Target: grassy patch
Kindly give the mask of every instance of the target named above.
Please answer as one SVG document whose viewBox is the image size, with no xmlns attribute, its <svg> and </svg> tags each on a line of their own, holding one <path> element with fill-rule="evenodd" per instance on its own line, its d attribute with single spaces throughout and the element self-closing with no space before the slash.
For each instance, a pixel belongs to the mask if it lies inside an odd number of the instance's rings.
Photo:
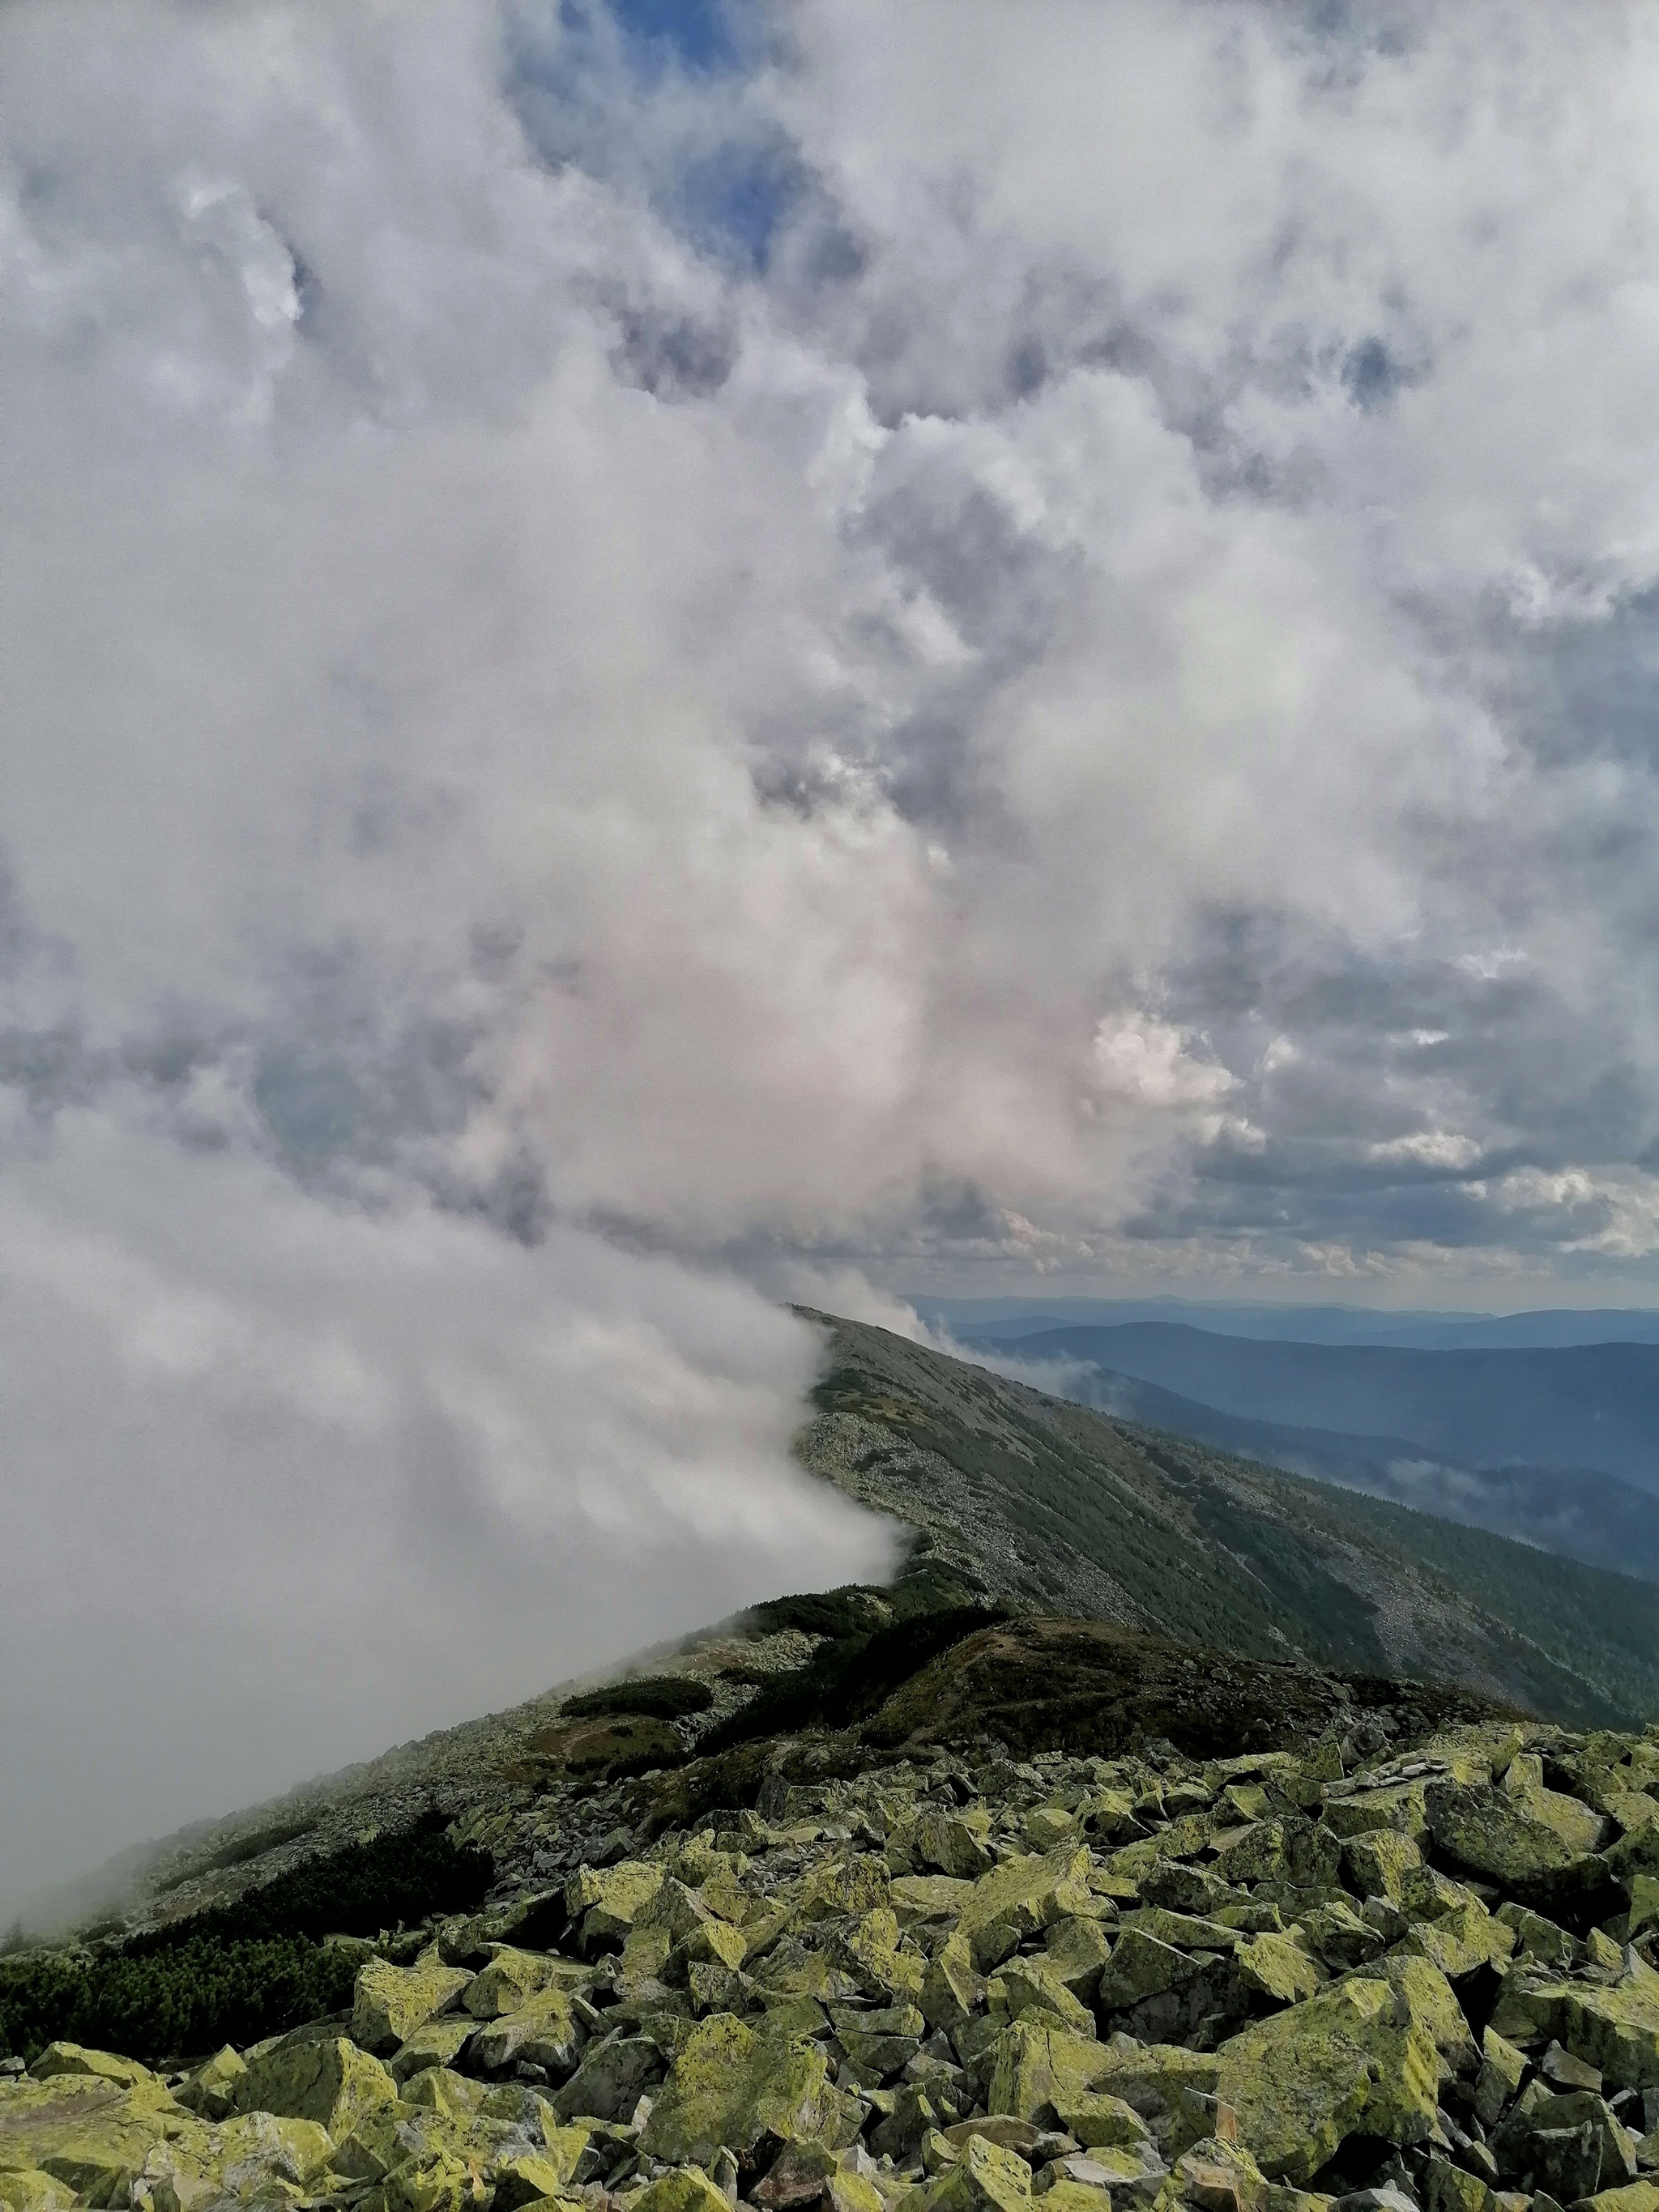
<svg viewBox="0 0 1659 2212">
<path fill-rule="evenodd" d="M 689 1754 L 678 1735 L 665 1722 L 644 1716 L 599 1714 L 590 1718 L 563 1722 L 538 1732 L 531 1739 L 524 1754 L 502 1769 L 506 1779 L 536 1786 L 562 1774 L 596 1783 L 624 1778 L 684 1763 Z"/>
</svg>

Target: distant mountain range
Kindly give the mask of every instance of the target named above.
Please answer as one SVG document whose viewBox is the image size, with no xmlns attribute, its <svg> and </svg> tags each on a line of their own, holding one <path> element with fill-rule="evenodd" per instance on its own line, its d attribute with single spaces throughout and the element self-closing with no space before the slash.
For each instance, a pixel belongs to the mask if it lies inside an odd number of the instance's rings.
<svg viewBox="0 0 1659 2212">
<path fill-rule="evenodd" d="M 1020 1337 L 1016 1348 L 1021 1359 L 1072 1361 L 1131 1376 L 1234 1416 L 1364 1438 L 1391 1437 L 1454 1466 L 1475 1469 L 1530 1467 L 1612 1474 L 1643 1491 L 1659 1492 L 1659 1346 L 1617 1343 L 1560 1348 L 1443 1350 L 1253 1341 L 1173 1324 L 1138 1322 L 1110 1328 L 1062 1328 Z"/>
<path fill-rule="evenodd" d="M 1241 1337 L 1164 1322 L 1132 1322 L 1111 1328 L 1023 1326 L 1018 1334 L 988 1332 L 973 1340 L 986 1352 L 1061 1395 L 1225 1449 L 1526 1541 L 1571 1558 L 1659 1582 L 1659 1347 L 1632 1344 L 1489 1350 L 1304 1344 Z"/>
<path fill-rule="evenodd" d="M 965 1341 L 1007 1341 L 1063 1327 L 1104 1328 L 1140 1322 L 1165 1322 L 1245 1339 L 1346 1346 L 1384 1345 L 1421 1349 L 1553 1348 L 1616 1342 L 1659 1345 L 1659 1311 L 1643 1309 L 1540 1310 L 1506 1315 L 1462 1315 L 1435 1310 L 1384 1311 L 1346 1306 L 1287 1306 L 1160 1299 L 1141 1301 L 1071 1300 L 954 1300 L 921 1297 L 910 1301 L 928 1325 L 945 1328 Z"/>
</svg>

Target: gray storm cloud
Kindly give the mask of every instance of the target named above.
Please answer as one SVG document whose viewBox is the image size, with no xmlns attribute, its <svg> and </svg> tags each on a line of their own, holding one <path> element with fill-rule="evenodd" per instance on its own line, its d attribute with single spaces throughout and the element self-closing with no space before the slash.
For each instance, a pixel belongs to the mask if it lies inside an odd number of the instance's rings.
<svg viewBox="0 0 1659 2212">
<path fill-rule="evenodd" d="M 1643 10 L 1431 5 L 813 0 L 697 4 L 170 5 L 20 0 L 0 16 L 0 513 L 7 748 L 0 802 L 0 1341 L 9 1431 L 0 1613 L 0 1887 L 514 1695 L 778 1587 L 884 1570 L 886 1537 L 792 1473 L 787 1450 L 818 1351 L 777 1296 L 890 1311 L 868 1286 L 1362 1276 L 1391 1285 L 1653 1284 L 1659 1237 L 1653 744 L 1659 453 L 1650 401 L 1659 228 L 1650 173 L 1659 31 Z"/>
</svg>

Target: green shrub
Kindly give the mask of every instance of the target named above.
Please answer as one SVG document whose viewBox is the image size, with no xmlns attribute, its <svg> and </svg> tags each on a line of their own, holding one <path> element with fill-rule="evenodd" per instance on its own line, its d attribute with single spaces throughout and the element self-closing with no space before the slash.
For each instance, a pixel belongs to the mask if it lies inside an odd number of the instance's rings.
<svg viewBox="0 0 1659 2212">
<path fill-rule="evenodd" d="M 811 1726 L 845 1729 L 872 1715 L 898 1687 L 945 1650 L 1006 1616 L 1000 1608 L 960 1605 L 915 1614 L 872 1632 L 848 1635 L 821 1646 L 805 1668 L 776 1676 L 751 1701 L 711 1733 L 701 1748 L 712 1755 L 760 1736 L 793 1733 Z"/>
<path fill-rule="evenodd" d="M 40 1952 L 0 1960 L 0 2050 L 27 2057 L 57 2037 L 144 2059 L 207 2051 L 228 2041 L 241 2045 L 341 2008 L 349 2002 L 355 1970 L 350 1954 L 319 1941 L 328 1933 L 368 1936 L 435 1915 L 472 1911 L 483 1902 L 495 1875 L 488 1853 L 450 1842 L 442 1814 L 433 1812 L 402 1829 L 319 1856 L 228 1902 L 101 1949 Z"/>
<path fill-rule="evenodd" d="M 227 2042 L 242 2045 L 343 2008 L 350 2000 L 356 1963 L 348 1953 L 302 1938 L 228 1942 L 197 1936 L 173 1947 L 135 1956 L 123 1948 L 100 1954 L 57 1952 L 0 1962 L 0 2051 L 31 2059 L 46 2043 L 60 2038 L 145 2060 L 208 2051 Z"/>
<path fill-rule="evenodd" d="M 252 1833 L 226 1844 L 216 1852 L 193 1863 L 166 1885 L 161 1893 L 214 1871 L 226 1870 L 245 1864 L 267 1852 L 312 1832 L 319 1824 L 318 1817 L 313 1815 Z"/>
<path fill-rule="evenodd" d="M 635 1677 L 566 1699 L 563 1708 L 565 1717 L 633 1716 L 669 1721 L 708 1711 L 714 1702 L 714 1693 L 708 1684 L 685 1676 Z"/>
<path fill-rule="evenodd" d="M 766 1635 L 792 1629 L 808 1634 L 838 1639 L 870 1632 L 885 1614 L 884 1595 L 864 1586 L 848 1585 L 831 1591 L 793 1594 L 760 1603 L 750 1610 L 753 1634 Z"/>
<path fill-rule="evenodd" d="M 445 1834 L 446 1817 L 434 1810 L 401 1829 L 315 1857 L 232 1900 L 128 1940 L 123 1948 L 127 1957 L 137 1957 L 200 1940 L 228 1944 L 339 1933 L 369 1936 L 438 1914 L 471 1912 L 482 1903 L 495 1875 L 489 1855 L 471 1845 L 456 1847 Z"/>
</svg>

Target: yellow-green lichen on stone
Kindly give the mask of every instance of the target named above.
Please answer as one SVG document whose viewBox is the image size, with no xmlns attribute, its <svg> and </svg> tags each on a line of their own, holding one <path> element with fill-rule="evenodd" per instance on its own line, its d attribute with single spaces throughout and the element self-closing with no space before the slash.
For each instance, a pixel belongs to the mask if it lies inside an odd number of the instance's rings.
<svg viewBox="0 0 1659 2212">
<path fill-rule="evenodd" d="M 829 2079 L 826 2055 L 812 2045 L 759 2034 L 732 2014 L 710 2016 L 693 2031 L 671 2066 L 663 2089 L 653 2106 L 641 2143 L 647 2154 L 670 2163 L 707 2165 L 722 2146 L 745 2153 L 766 2134 L 787 2142 L 810 2139 L 835 2145 L 855 2140 L 862 2115 L 856 2101 L 836 2089 Z"/>
<path fill-rule="evenodd" d="M 315 2040 L 287 2039 L 249 2056 L 247 2068 L 235 2085 L 234 2100 L 238 2112 L 266 2111 L 283 2117 L 314 2120 L 337 2142 L 350 2133 L 362 2114 L 398 2100 L 398 2085 L 386 2068 L 344 2037 Z"/>
<path fill-rule="evenodd" d="M 1423 2141 L 1437 2122 L 1439 2057 L 1430 2032 L 1386 1984 L 1355 1978 L 1242 2032 L 1219 2046 L 1217 2094 L 1237 2112 L 1240 2137 L 1268 2176 L 1297 2182 L 1310 2179 L 1351 2134 L 1361 2133 L 1404 2145 Z"/>
</svg>

